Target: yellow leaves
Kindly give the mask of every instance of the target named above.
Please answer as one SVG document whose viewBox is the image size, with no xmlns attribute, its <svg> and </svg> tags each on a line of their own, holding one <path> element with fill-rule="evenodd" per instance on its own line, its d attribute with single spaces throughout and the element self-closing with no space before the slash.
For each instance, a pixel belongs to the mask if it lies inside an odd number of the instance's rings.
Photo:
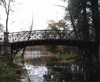
<svg viewBox="0 0 100 82">
<path fill-rule="evenodd" d="M 53 22 L 53 20 L 50 20 L 50 22 Z"/>
<path fill-rule="evenodd" d="M 52 23 L 53 26 L 57 26 L 57 23 L 55 22 Z"/>
<path fill-rule="evenodd" d="M 63 29 L 64 30 L 69 28 L 67 23 L 66 25 L 66 22 L 61 20 L 58 21 L 58 22 L 51 20 L 50 20 L 48 24 L 48 28 L 51 30 L 58 30 Z"/>
<path fill-rule="evenodd" d="M 58 23 L 59 27 L 63 26 L 60 24 L 59 24 Z"/>
</svg>

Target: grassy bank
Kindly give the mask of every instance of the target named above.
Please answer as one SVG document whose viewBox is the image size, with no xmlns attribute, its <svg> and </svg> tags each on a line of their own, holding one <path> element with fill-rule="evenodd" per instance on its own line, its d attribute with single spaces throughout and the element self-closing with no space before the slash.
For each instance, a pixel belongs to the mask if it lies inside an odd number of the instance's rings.
<svg viewBox="0 0 100 82">
<path fill-rule="evenodd" d="M 18 82 L 18 78 L 19 80 L 21 73 L 22 75 L 23 69 L 22 71 L 22 66 L 12 63 L 13 64 L 9 63 L 9 61 L 5 58 L 7 57 L 4 57 L 0 56 L 0 82 Z"/>
<path fill-rule="evenodd" d="M 16 55 L 14 58 L 14 62 L 15 61 L 19 59 L 23 59 L 23 57 L 21 55 L 17 54 Z"/>
<path fill-rule="evenodd" d="M 67 54 L 57 54 L 47 62 L 48 67 L 49 66 L 54 65 L 64 65 L 71 64 L 74 63 L 72 64 L 82 65 L 87 63 L 83 62 L 83 60 L 80 60 L 79 55 L 75 54 L 71 54 L 65 53 Z"/>
<path fill-rule="evenodd" d="M 71 54 L 67 53 L 65 54 L 56 54 L 56 58 L 59 60 L 71 60 L 72 59 L 77 60 L 78 59 L 78 55 L 74 54 Z"/>
</svg>

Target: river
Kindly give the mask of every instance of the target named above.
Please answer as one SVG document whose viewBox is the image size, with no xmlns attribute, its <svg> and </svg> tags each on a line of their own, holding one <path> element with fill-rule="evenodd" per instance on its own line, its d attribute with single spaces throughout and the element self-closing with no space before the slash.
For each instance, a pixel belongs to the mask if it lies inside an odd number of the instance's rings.
<svg viewBox="0 0 100 82">
<path fill-rule="evenodd" d="M 51 56 L 45 55 L 38 51 L 26 51 L 24 56 L 24 60 L 20 60 L 16 61 L 18 64 L 23 65 L 23 69 L 27 70 L 24 72 L 26 73 L 23 73 L 20 79 L 21 82 L 76 82 L 74 81 L 79 82 L 84 82 L 82 81 L 87 82 L 93 81 L 96 82 L 100 82 L 100 66 L 86 65 L 81 65 L 73 63 L 62 63 L 64 62 L 60 63 L 55 62 L 52 61 L 54 61 L 53 58 L 55 57 Z M 54 62 L 53 63 L 50 63 L 52 62 Z"/>
</svg>

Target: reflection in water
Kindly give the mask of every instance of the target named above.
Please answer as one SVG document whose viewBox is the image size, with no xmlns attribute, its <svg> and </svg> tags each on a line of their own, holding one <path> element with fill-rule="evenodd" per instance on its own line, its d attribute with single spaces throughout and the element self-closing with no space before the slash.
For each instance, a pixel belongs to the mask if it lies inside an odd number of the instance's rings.
<svg viewBox="0 0 100 82">
<path fill-rule="evenodd" d="M 30 82 L 28 81 L 33 82 L 44 82 L 44 77 L 43 76 L 47 74 L 47 68 L 44 66 L 36 66 L 28 64 L 25 63 L 25 67 L 24 67 L 27 71 L 29 79 L 28 78 L 26 79 L 22 79 L 22 82 Z"/>
<path fill-rule="evenodd" d="M 23 69 L 26 69 L 27 73 L 24 74 L 21 78 L 21 82 L 79 82 L 86 81 L 84 82 L 89 81 L 100 82 L 100 70 L 99 72 L 100 67 L 86 66 L 81 66 L 73 64 L 63 63 L 56 63 L 48 64 L 47 60 L 48 62 L 48 59 L 50 63 L 50 58 L 51 57 L 43 56 L 37 52 L 36 51 L 31 53 L 35 55 L 26 55 L 25 54 L 25 59 L 27 59 L 22 62 L 24 66 Z M 38 55 L 35 54 L 37 53 Z M 26 53 L 28 54 L 28 52 Z"/>
</svg>

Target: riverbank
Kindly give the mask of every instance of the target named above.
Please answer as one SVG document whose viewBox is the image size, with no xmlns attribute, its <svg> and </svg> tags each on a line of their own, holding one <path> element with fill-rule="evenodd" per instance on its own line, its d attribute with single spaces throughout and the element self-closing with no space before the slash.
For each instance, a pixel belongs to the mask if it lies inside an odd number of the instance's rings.
<svg viewBox="0 0 100 82">
<path fill-rule="evenodd" d="M 47 65 L 52 65 L 57 64 L 61 65 L 62 64 L 69 64 L 67 63 L 71 64 L 71 63 L 79 65 L 86 65 L 88 63 L 82 60 L 80 60 L 79 56 L 75 54 L 70 54 L 66 53 L 68 54 L 57 54 L 53 56 L 55 57 L 53 57 L 49 60 Z"/>
<path fill-rule="evenodd" d="M 23 70 L 21 65 L 18 65 L 13 63 L 9 63 L 9 62 L 6 57 L 2 56 L 0 56 L 0 82 L 18 82 L 22 73 L 24 70 Z"/>
</svg>

